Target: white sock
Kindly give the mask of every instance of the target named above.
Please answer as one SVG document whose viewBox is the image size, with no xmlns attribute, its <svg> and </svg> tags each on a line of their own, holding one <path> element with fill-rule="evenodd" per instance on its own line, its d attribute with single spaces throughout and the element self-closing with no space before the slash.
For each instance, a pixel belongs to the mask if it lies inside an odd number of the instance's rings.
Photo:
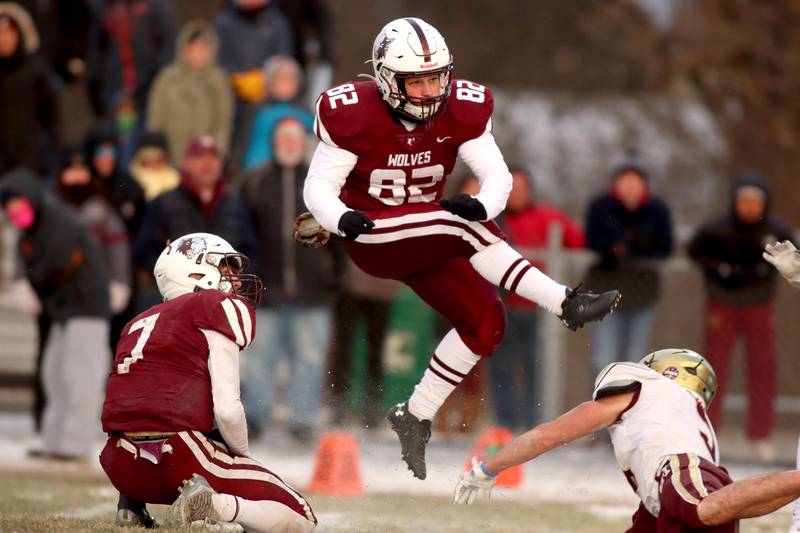
<svg viewBox="0 0 800 533">
<path fill-rule="evenodd" d="M 234 522 L 241 525 L 249 532 L 294 532 L 303 533 L 313 531 L 315 526 L 313 522 L 305 518 L 282 503 L 269 500 L 249 500 L 227 494 L 214 494 L 212 498 L 212 504 L 220 516 L 220 520 L 226 522 Z"/>
<path fill-rule="evenodd" d="M 499 241 L 476 253 L 470 259 L 471 264 L 479 274 L 492 283 L 536 303 L 551 313 L 561 316 L 561 305 L 565 298 L 567 287 L 556 282 L 532 265 L 504 241 Z"/>
<path fill-rule="evenodd" d="M 229 494 L 214 494 L 212 497 L 212 504 L 219 516 L 221 521 L 228 522 L 234 521 L 237 517 L 239 509 L 239 502 L 237 497 Z"/>
<path fill-rule="evenodd" d="M 240 506 L 239 515 L 236 522 L 243 526 L 248 533 L 267 533 L 271 532 L 294 533 L 311 533 L 316 527 L 313 521 L 307 519 L 280 502 L 268 500 L 253 501 L 240 498 Z"/>
<path fill-rule="evenodd" d="M 409 411 L 420 420 L 432 420 L 438 410 L 454 389 L 464 378 L 479 360 L 480 356 L 470 351 L 461 339 L 456 330 L 452 328 L 438 345 L 421 381 L 416 387 L 409 401 Z"/>
</svg>

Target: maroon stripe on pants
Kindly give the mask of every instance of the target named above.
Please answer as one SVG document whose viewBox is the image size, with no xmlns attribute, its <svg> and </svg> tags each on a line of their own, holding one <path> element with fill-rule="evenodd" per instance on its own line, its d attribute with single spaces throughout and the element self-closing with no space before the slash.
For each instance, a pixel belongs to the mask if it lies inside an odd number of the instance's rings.
<svg viewBox="0 0 800 533">
<path fill-rule="evenodd" d="M 389 234 L 403 230 L 429 226 L 442 225 L 459 228 L 468 233 L 477 240 L 484 246 L 489 246 L 491 243 L 484 238 L 467 224 L 456 221 L 444 219 L 435 219 L 433 220 L 412 222 L 389 227 L 373 228 L 369 233 L 370 235 L 377 234 Z"/>
<path fill-rule="evenodd" d="M 506 271 L 502 277 L 499 286 L 507 289 L 506 282 L 512 272 L 516 267 L 518 265 L 526 259 L 521 257 L 514 261 L 511 265 Z"/>
<path fill-rule="evenodd" d="M 188 455 L 190 460 L 189 471 L 181 474 L 182 478 L 175 481 L 179 487 L 181 479 L 188 479 L 193 472 L 204 476 L 212 487 L 218 492 L 228 494 L 250 500 L 267 500 L 281 503 L 307 519 L 311 519 L 316 523 L 316 519 L 310 506 L 300 493 L 290 487 L 278 476 L 260 464 L 229 464 L 212 456 L 203 444 L 203 440 L 212 444 L 215 449 L 214 455 L 221 453 L 225 453 L 222 447 L 216 445 L 211 441 L 197 436 L 191 431 L 183 432 L 200 450 L 201 455 L 215 466 L 227 471 L 245 471 L 266 473 L 275 478 L 278 482 L 255 479 L 243 479 L 220 477 L 205 467 L 196 456 L 194 451 L 178 436 L 172 438 L 175 457 L 175 462 L 181 462 L 185 469 L 187 458 L 183 456 Z"/>
<path fill-rule="evenodd" d="M 688 455 L 684 454 L 680 454 L 678 455 L 680 470 L 679 480 L 684 489 L 692 496 L 700 500 L 704 497 L 702 496 L 692 481 L 689 466 L 690 459 Z M 699 473 L 699 463 L 697 466 Z"/>
</svg>

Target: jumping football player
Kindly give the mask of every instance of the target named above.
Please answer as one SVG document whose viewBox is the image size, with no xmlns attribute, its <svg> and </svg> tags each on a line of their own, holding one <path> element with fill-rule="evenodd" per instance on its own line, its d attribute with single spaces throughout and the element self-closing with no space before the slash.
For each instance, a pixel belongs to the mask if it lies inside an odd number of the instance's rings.
<svg viewBox="0 0 800 533">
<path fill-rule="evenodd" d="M 767 514 L 789 503 L 800 496 L 800 471 L 784 472 L 733 482 L 724 468 L 720 466 L 717 439 L 705 411 L 716 392 L 716 376 L 710 364 L 696 352 L 680 349 L 663 349 L 647 355 L 638 363 L 614 363 L 603 369 L 596 380 L 593 398 L 552 421 L 533 428 L 484 461 L 472 460 L 472 469 L 463 475 L 455 488 L 454 502 L 462 504 L 489 497 L 496 474 L 507 468 L 531 460 L 548 451 L 607 427 L 610 433 L 617 462 L 641 502 L 628 533 L 674 533 L 694 531 L 732 533 L 738 530 L 738 520 Z"/>
<path fill-rule="evenodd" d="M 171 504 L 166 526 L 179 527 L 201 520 L 207 524 L 236 523 L 250 531 L 276 531 L 309 532 L 315 529 L 316 519 L 307 501 L 275 474 L 250 457 L 244 409 L 240 401 L 239 352 L 251 343 L 255 329 L 254 307 L 261 292 L 261 283 L 257 276 L 243 273 L 248 259 L 220 237 L 202 232 L 184 236 L 167 245 L 156 262 L 154 275 L 164 301 L 134 318 L 123 330 L 108 383 L 102 417 L 103 429 L 110 435 L 99 459 L 112 484 L 120 491 L 117 524 L 153 527 L 157 525 L 146 509 L 146 503 Z"/>
<path fill-rule="evenodd" d="M 323 228 L 345 238 L 348 254 L 361 269 L 377 277 L 401 280 L 455 326 L 438 345 L 425 373 L 410 399 L 392 408 L 388 418 L 401 443 L 402 457 L 417 478 L 426 478 L 425 447 L 430 437 L 430 422 L 446 398 L 482 356 L 490 356 L 501 341 L 505 326 L 505 312 L 495 285 L 533 301 L 557 316 L 573 330 L 590 321 L 600 319 L 612 310 L 619 298 L 617 290 L 601 294 L 572 291 L 543 274 L 506 243 L 493 219 L 504 209 L 511 186 L 511 176 L 492 134 L 493 95 L 487 87 L 467 80 L 451 80 L 452 56 L 437 29 L 417 18 L 402 18 L 386 24 L 374 42 L 371 61 L 374 73 L 371 81 L 342 84 L 323 93 L 317 101 L 315 131 L 320 140 L 310 165 L 304 191 L 305 204 Z M 445 180 L 459 156 L 482 183 L 476 196 L 461 194 L 441 200 Z"/>
</svg>

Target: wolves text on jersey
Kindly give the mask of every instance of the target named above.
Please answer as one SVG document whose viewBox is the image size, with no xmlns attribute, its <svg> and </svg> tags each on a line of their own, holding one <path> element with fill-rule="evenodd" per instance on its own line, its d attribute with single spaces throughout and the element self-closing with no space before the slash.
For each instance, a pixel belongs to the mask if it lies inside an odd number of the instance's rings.
<svg viewBox="0 0 800 533">
<path fill-rule="evenodd" d="M 430 163 L 431 159 L 431 151 L 429 150 L 424 152 L 408 154 L 409 153 L 393 154 L 389 154 L 387 165 L 391 167 L 408 166 L 413 166 Z"/>
</svg>

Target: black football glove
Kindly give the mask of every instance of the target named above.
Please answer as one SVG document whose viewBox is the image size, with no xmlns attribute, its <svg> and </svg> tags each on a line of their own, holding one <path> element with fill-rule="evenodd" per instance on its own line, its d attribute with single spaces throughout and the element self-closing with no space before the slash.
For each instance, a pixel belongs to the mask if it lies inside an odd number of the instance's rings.
<svg viewBox="0 0 800 533">
<path fill-rule="evenodd" d="M 486 210 L 482 203 L 474 197 L 464 193 L 459 193 L 447 199 L 442 199 L 439 203 L 442 208 L 460 217 L 470 221 L 486 220 L 488 218 Z"/>
<path fill-rule="evenodd" d="M 363 213 L 352 210 L 344 213 L 340 218 L 338 225 L 339 230 L 343 233 L 346 239 L 353 240 L 357 238 L 360 234 L 368 232 L 374 227 L 375 223 L 367 216 Z"/>
</svg>

